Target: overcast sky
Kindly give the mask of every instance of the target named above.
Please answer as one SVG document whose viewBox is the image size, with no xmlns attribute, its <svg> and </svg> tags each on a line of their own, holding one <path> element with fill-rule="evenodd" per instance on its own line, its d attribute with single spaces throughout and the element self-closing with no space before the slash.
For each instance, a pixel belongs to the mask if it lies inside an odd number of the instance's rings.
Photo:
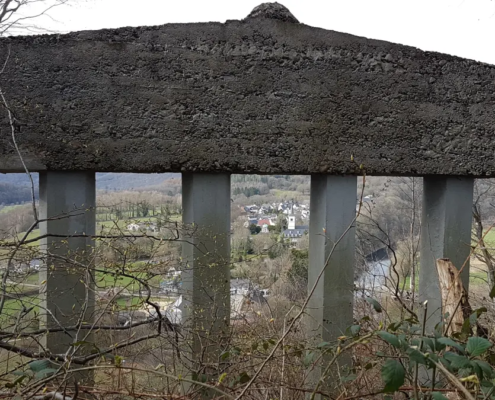
<svg viewBox="0 0 495 400">
<path fill-rule="evenodd" d="M 410 45 L 426 50 L 433 50 L 495 64 L 495 0 L 418 0 L 412 1 L 390 0 L 284 0 L 280 2 L 290 9 L 299 21 L 305 24 L 367 37 Z M 51 10 L 50 15 L 54 20 L 46 18 L 37 21 L 39 25 L 59 31 L 68 31 L 142 25 L 156 25 L 174 22 L 197 22 L 218 21 L 223 22 L 228 19 L 243 19 L 262 0 L 72 0 L 71 5 Z"/>
</svg>

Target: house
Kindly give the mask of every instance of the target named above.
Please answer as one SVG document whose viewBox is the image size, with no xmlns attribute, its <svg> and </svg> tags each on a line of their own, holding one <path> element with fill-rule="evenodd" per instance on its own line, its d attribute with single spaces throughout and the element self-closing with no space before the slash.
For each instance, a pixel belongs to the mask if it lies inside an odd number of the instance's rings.
<svg viewBox="0 0 495 400">
<path fill-rule="evenodd" d="M 268 227 L 276 225 L 272 218 L 276 218 L 277 217 L 263 216 L 262 215 L 261 219 L 258 219 L 256 225 L 261 227 L 262 228 L 261 233 L 269 233 L 269 231 Z"/>
<path fill-rule="evenodd" d="M 258 225 L 258 219 L 256 218 L 249 217 L 247 221 L 245 222 L 243 226 L 246 228 L 250 228 L 248 227 L 254 224 L 254 225 Z"/>
<path fill-rule="evenodd" d="M 176 277 L 181 276 L 181 272 L 183 271 L 177 270 L 173 267 L 171 267 L 167 272 L 166 276 L 172 278 Z"/>
<path fill-rule="evenodd" d="M 254 288 L 254 287 L 252 283 L 249 279 L 242 279 L 236 278 L 238 279 L 231 279 L 230 284 L 230 291 L 231 295 L 238 294 L 246 295 L 247 296 Z"/>
<path fill-rule="evenodd" d="M 141 232 L 145 231 L 158 232 L 159 230 L 156 224 L 149 222 L 144 222 L 142 223 L 132 223 L 127 226 L 127 230 L 132 232 L 136 232 L 140 231 Z"/>
<path fill-rule="evenodd" d="M 266 214 L 272 212 L 272 206 L 269 204 L 262 204 L 262 205 L 259 210 L 259 214 Z"/>
<path fill-rule="evenodd" d="M 305 225 L 301 226 L 297 226 L 295 225 L 296 221 L 296 217 L 293 215 L 289 215 L 288 220 L 288 229 L 284 230 L 283 233 L 284 238 L 285 238 L 289 239 L 291 243 L 297 243 L 298 240 L 302 237 L 309 232 L 309 226 Z"/>
<path fill-rule="evenodd" d="M 159 232 L 159 229 L 156 224 L 152 223 L 148 224 L 146 224 L 147 231 L 148 230 L 154 232 Z"/>
<path fill-rule="evenodd" d="M 35 270 L 38 271 L 40 270 L 42 264 L 41 260 L 37 259 L 32 259 L 30 262 L 30 268 Z"/>
<path fill-rule="evenodd" d="M 257 214 L 259 211 L 259 207 L 256 205 L 247 205 L 249 206 L 245 206 L 244 209 L 247 212 L 253 214 Z"/>
<path fill-rule="evenodd" d="M 177 270 L 172 266 L 167 272 L 164 280 L 160 284 L 160 293 L 167 294 L 167 295 L 180 293 L 179 292 L 182 286 L 182 279 L 181 271 Z"/>
<path fill-rule="evenodd" d="M 168 295 L 178 294 L 179 292 L 182 287 L 182 282 L 180 278 L 181 277 L 175 277 L 172 279 L 168 279 L 161 282 L 159 292 L 163 294 Z"/>
<path fill-rule="evenodd" d="M 140 230 L 140 225 L 135 223 L 132 223 L 128 225 L 127 228 L 128 231 L 135 232 Z"/>
<path fill-rule="evenodd" d="M 257 222 L 257 225 L 262 227 L 264 225 L 269 225 L 269 226 L 273 225 L 273 224 L 270 218 L 265 217 L 261 219 L 260 218 Z"/>
<path fill-rule="evenodd" d="M 13 266 L 12 272 L 14 273 L 21 274 L 25 274 L 29 272 L 30 271 L 30 267 L 27 263 L 23 262 L 21 263 Z"/>
<path fill-rule="evenodd" d="M 238 279 L 231 279 L 230 283 L 231 305 L 231 320 L 239 319 L 245 317 L 244 312 L 242 311 L 244 302 L 248 298 L 253 302 L 261 304 L 265 304 L 269 295 L 269 289 L 260 289 L 248 279 Z M 183 299 L 182 295 L 179 295 L 175 302 L 166 307 L 164 314 L 173 325 L 180 325 L 182 322 L 182 308 Z M 154 310 L 150 310 L 151 314 Z"/>
</svg>

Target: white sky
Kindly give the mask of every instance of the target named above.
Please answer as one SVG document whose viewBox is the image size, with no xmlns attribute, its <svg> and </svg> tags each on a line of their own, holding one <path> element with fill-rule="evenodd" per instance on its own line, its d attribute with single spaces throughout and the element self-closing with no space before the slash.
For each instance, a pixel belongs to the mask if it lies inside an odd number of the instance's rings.
<svg viewBox="0 0 495 400">
<path fill-rule="evenodd" d="M 416 0 L 407 2 L 400 0 L 279 0 L 304 24 L 413 46 L 426 50 L 432 50 L 495 64 L 495 0 Z M 147 25 L 156 25 L 174 22 L 197 22 L 218 21 L 223 22 L 228 19 L 242 19 L 263 0 L 72 0 L 71 5 L 59 7 L 50 11 L 51 19 L 45 17 L 36 21 L 41 26 L 62 32 L 78 30 Z"/>
</svg>

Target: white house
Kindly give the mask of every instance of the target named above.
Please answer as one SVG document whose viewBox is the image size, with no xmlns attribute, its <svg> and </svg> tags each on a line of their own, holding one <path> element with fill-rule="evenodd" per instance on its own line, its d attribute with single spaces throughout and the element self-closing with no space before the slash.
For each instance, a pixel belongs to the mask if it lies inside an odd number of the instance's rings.
<svg viewBox="0 0 495 400">
<path fill-rule="evenodd" d="M 127 230 L 132 232 L 139 231 L 140 229 L 140 225 L 139 225 L 135 223 L 132 223 L 127 226 Z"/>
<path fill-rule="evenodd" d="M 293 215 L 289 215 L 288 218 L 288 229 L 284 230 L 283 234 L 285 238 L 289 239 L 291 243 L 297 243 L 297 242 L 301 237 L 309 232 L 309 226 L 306 225 L 302 226 L 296 226 L 296 217 Z"/>
<path fill-rule="evenodd" d="M 171 267 L 167 272 L 167 274 L 165 274 L 169 277 L 176 277 L 181 276 L 181 271 L 179 270 L 177 270 L 173 267 Z"/>
</svg>

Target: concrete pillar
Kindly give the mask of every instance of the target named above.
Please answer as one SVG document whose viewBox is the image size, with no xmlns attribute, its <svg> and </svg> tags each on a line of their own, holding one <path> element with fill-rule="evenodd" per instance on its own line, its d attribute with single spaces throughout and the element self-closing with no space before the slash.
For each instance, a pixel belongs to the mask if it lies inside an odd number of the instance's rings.
<svg viewBox="0 0 495 400">
<path fill-rule="evenodd" d="M 346 330 L 353 322 L 354 275 L 355 259 L 355 226 L 354 221 L 356 214 L 357 180 L 356 176 L 336 176 L 314 175 L 311 177 L 310 220 L 308 290 L 312 289 L 322 269 L 326 267 L 318 282 L 316 289 L 308 305 L 308 320 L 309 336 L 313 338 L 315 343 L 324 342 L 336 343 L 338 337 L 344 335 Z M 321 371 L 315 371 L 314 375 L 318 375 Z M 349 360 L 342 359 L 342 364 Z"/>
<path fill-rule="evenodd" d="M 215 376 L 220 359 L 220 354 L 226 347 L 229 333 L 230 311 L 230 231 L 231 227 L 230 214 L 231 201 L 230 184 L 230 174 L 184 173 L 182 177 L 182 197 L 184 230 L 182 247 L 185 270 L 182 274 L 183 280 L 183 318 L 186 332 L 190 332 L 190 341 L 193 363 L 193 378 L 201 375 Z"/>
<path fill-rule="evenodd" d="M 70 236 L 77 234 L 95 235 L 95 174 L 88 172 L 42 172 L 39 176 L 39 188 L 40 196 L 39 209 L 40 219 L 44 220 L 40 225 L 40 235 L 61 235 L 61 237 L 47 237 L 41 240 L 40 248 L 42 252 L 47 252 L 45 265 L 40 269 L 40 321 L 42 326 L 53 327 L 75 325 L 78 321 L 91 322 L 94 310 L 94 302 L 93 279 L 90 279 L 91 267 L 88 262 L 93 251 L 94 241 L 90 238 Z M 53 353 L 65 353 L 71 343 L 82 340 L 89 331 L 74 332 L 66 333 L 51 333 L 43 337 L 42 345 Z M 87 269 L 82 268 L 71 261 L 88 265 Z M 48 309 L 53 317 L 43 310 Z"/>
<path fill-rule="evenodd" d="M 469 260 L 471 240 L 473 193 L 474 179 L 470 178 L 432 176 L 423 178 L 423 195 L 421 238 L 419 282 L 419 299 L 421 303 L 428 299 L 428 312 L 426 328 L 431 333 L 442 318 L 441 297 L 436 262 L 437 258 L 449 258 L 458 270 L 465 263 L 461 276 L 464 285 L 468 290 L 469 280 Z"/>
</svg>

